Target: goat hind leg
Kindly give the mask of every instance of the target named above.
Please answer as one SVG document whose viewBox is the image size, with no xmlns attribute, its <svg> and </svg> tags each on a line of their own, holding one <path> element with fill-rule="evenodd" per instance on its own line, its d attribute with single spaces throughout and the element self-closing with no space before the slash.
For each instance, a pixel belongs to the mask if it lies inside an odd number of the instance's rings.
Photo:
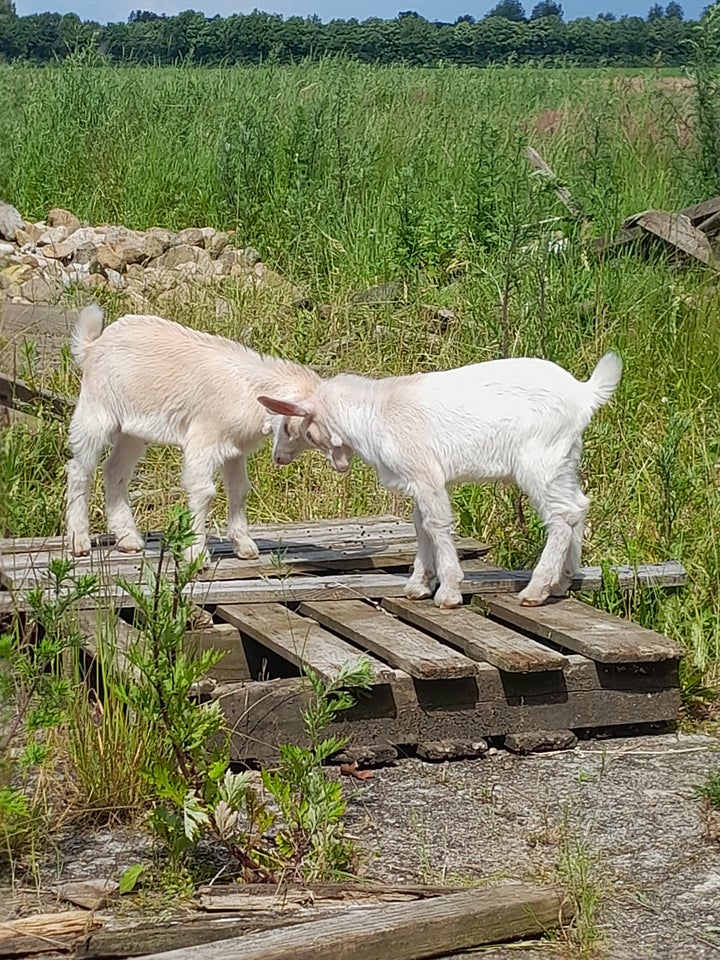
<svg viewBox="0 0 720 960">
<path fill-rule="evenodd" d="M 136 526 L 130 506 L 128 494 L 128 485 L 134 469 L 145 448 L 145 443 L 137 438 L 124 434 L 118 434 L 113 449 L 103 466 L 107 520 L 110 532 L 116 536 L 116 548 L 123 552 L 136 552 L 143 549 L 144 541 Z"/>
</svg>

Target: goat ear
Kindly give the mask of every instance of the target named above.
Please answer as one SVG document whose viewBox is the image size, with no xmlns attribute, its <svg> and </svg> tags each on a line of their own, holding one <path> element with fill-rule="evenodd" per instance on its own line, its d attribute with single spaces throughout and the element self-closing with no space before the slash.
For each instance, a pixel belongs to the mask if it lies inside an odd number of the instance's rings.
<svg viewBox="0 0 720 960">
<path fill-rule="evenodd" d="M 264 407 L 273 413 L 278 415 L 303 418 L 312 415 L 313 410 L 312 405 L 308 403 L 300 404 L 275 399 L 260 395 L 257 399 Z"/>
</svg>

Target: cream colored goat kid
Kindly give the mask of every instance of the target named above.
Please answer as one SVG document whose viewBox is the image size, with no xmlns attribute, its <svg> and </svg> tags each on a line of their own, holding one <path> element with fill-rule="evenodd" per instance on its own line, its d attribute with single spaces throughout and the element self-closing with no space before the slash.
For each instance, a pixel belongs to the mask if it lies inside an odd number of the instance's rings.
<svg viewBox="0 0 720 960">
<path fill-rule="evenodd" d="M 273 454 L 277 463 L 289 463 L 309 443 L 321 449 L 338 472 L 348 471 L 353 451 L 377 471 L 381 483 L 389 489 L 415 497 L 414 519 L 419 549 L 405 593 L 414 600 L 430 596 L 436 577 L 439 583 L 434 602 L 441 608 L 461 605 L 463 574 L 452 539 L 453 514 L 446 486 L 454 482 L 513 481 L 529 496 L 547 528 L 547 542 L 528 586 L 519 594 L 523 605 L 540 605 L 550 596 L 564 596 L 579 567 L 585 519 L 589 504 L 580 487 L 577 471 L 582 449 L 582 436 L 595 411 L 610 399 L 620 380 L 623 365 L 617 355 L 609 352 L 600 360 L 588 382 L 581 382 L 555 363 L 535 358 L 500 359 L 447 371 L 375 380 L 346 374 L 321 382 L 314 394 L 300 403 L 279 393 L 258 398 L 269 411 L 290 418 L 275 434 Z"/>
<path fill-rule="evenodd" d="M 130 552 L 142 550 L 143 539 L 134 522 L 128 498 L 128 482 L 148 443 L 175 445 L 183 449 L 183 481 L 197 537 L 186 558 L 195 559 L 206 547 L 206 516 L 215 493 L 214 473 L 222 465 L 228 500 L 228 536 L 238 557 L 257 558 L 258 549 L 249 535 L 245 507 L 250 486 L 245 460 L 273 430 L 285 429 L 285 419 L 271 415 L 256 401 L 259 393 L 276 393 L 301 401 L 319 386 L 319 377 L 307 367 L 261 354 L 230 340 L 193 330 L 154 315 L 125 315 L 103 329 L 104 315 L 95 303 L 81 311 L 71 341 L 72 354 L 82 371 L 81 392 L 70 424 L 69 443 L 73 457 L 67 465 L 67 534 L 73 554 L 86 556 L 91 549 L 87 503 L 97 462 L 108 444 L 113 449 L 103 465 L 107 522 L 120 550 Z"/>
</svg>

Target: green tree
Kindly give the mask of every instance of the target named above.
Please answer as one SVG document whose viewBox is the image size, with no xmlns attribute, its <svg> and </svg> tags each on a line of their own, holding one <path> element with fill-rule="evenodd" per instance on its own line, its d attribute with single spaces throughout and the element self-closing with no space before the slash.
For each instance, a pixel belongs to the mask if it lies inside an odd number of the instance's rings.
<svg viewBox="0 0 720 960">
<path fill-rule="evenodd" d="M 522 4 L 517 0 L 501 0 L 487 15 L 487 17 L 497 17 L 516 22 L 522 22 L 526 20 L 525 10 Z"/>
<path fill-rule="evenodd" d="M 673 19 L 681 21 L 684 19 L 684 12 L 682 6 L 674 0 L 673 0 L 666 6 L 665 13 L 666 19 Z"/>
<path fill-rule="evenodd" d="M 647 20 L 648 22 L 652 22 L 664 19 L 665 15 L 662 5 L 656 2 L 648 11 Z"/>
<path fill-rule="evenodd" d="M 561 19 L 565 16 L 561 5 L 553 0 L 540 0 L 531 11 L 530 18 L 531 21 L 541 19 L 548 17 L 556 17 Z"/>
</svg>

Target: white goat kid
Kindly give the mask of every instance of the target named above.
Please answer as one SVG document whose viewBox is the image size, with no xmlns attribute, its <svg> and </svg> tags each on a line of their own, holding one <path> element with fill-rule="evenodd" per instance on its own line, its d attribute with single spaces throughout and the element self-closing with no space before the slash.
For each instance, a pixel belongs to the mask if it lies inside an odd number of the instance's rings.
<svg viewBox="0 0 720 960">
<path fill-rule="evenodd" d="M 95 303 L 81 311 L 71 341 L 72 354 L 82 370 L 82 385 L 68 434 L 72 457 L 67 466 L 67 535 L 74 555 L 90 553 L 88 501 L 96 464 L 107 444 L 114 446 L 103 466 L 107 521 L 121 551 L 141 551 L 144 541 L 134 522 L 128 498 L 128 482 L 148 443 L 177 445 L 183 449 L 183 481 L 194 523 L 195 542 L 187 551 L 187 559 L 194 559 L 205 550 L 207 514 L 215 493 L 214 472 L 222 465 L 228 498 L 228 536 L 238 557 L 257 558 L 259 550 L 249 536 L 245 505 L 250 487 L 245 459 L 273 430 L 286 429 L 283 417 L 273 417 L 257 402 L 258 393 L 279 392 L 300 400 L 312 393 L 321 379 L 307 367 L 257 353 L 231 340 L 192 330 L 156 316 L 126 315 L 103 329 L 103 312 Z"/>
<path fill-rule="evenodd" d="M 277 463 L 289 463 L 308 443 L 322 450 L 337 471 L 348 471 L 353 451 L 376 470 L 384 487 L 415 497 L 414 520 L 418 543 L 417 557 L 405 593 L 413 600 L 431 596 L 435 578 L 440 582 L 434 600 L 439 608 L 461 605 L 463 574 L 452 539 L 453 515 L 447 487 L 452 482 L 513 481 L 529 496 L 547 528 L 547 542 L 528 586 L 519 594 L 523 605 L 538 606 L 550 596 L 564 596 L 579 567 L 585 519 L 589 504 L 580 487 L 577 470 L 582 450 L 582 436 L 595 411 L 610 399 L 620 380 L 623 365 L 617 355 L 609 352 L 599 361 L 589 381 L 581 382 L 553 362 L 532 358 L 494 360 L 447 371 L 375 380 L 346 373 L 321 382 L 316 391 L 302 402 L 262 395 L 259 400 L 269 411 L 290 418 L 275 435 L 273 454 Z"/>
</svg>

